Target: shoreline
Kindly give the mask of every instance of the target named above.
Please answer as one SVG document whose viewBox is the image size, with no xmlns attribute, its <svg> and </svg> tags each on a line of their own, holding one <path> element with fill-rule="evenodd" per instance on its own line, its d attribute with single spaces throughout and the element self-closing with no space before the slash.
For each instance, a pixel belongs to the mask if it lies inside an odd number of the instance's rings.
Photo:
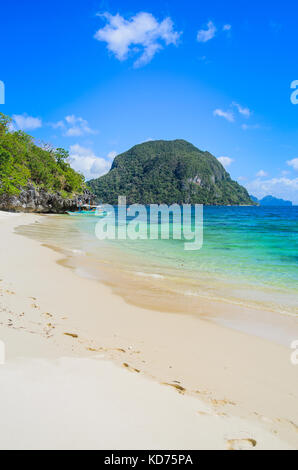
<svg viewBox="0 0 298 470">
<path fill-rule="evenodd" d="M 78 240 L 69 247 L 60 242 L 62 238 L 72 237 L 72 231 L 60 234 L 64 218 L 43 216 L 41 224 L 20 226 L 15 230 L 19 234 L 34 240 L 57 253 L 60 257 L 58 264 L 71 270 L 81 278 L 97 281 L 112 289 L 113 293 L 121 297 L 128 304 L 142 309 L 151 310 L 168 314 L 190 315 L 196 318 L 209 320 L 235 330 L 275 342 L 288 348 L 291 343 L 298 337 L 297 308 L 291 312 L 281 306 L 285 296 L 295 304 L 294 292 L 283 292 L 272 286 L 258 288 L 258 286 L 232 283 L 225 285 L 217 278 L 207 280 L 189 277 L 189 273 L 172 272 L 164 265 L 160 265 L 159 269 L 153 264 L 150 273 L 145 262 L 145 272 L 140 271 L 139 261 L 120 247 L 102 245 L 100 250 L 109 252 L 109 256 L 93 256 L 86 246 L 81 246 Z M 230 296 L 231 291 L 240 291 L 247 296 L 241 300 Z M 229 294 L 223 297 L 219 294 L 218 288 L 222 291 L 226 288 Z M 273 294 L 275 301 L 268 305 L 268 300 Z M 58 232 L 58 239 L 52 236 L 53 231 Z M 51 235 L 47 238 L 48 231 Z M 209 290 L 212 283 L 212 291 Z"/>
<path fill-rule="evenodd" d="M 165 392 L 169 398 L 178 396 L 183 406 L 191 406 L 192 399 L 203 407 L 202 415 L 197 414 L 194 426 L 209 433 L 209 448 L 227 448 L 228 434 L 238 435 L 244 439 L 242 429 L 252 438 L 254 434 L 258 436 L 256 448 L 297 448 L 298 412 L 294 410 L 298 395 L 298 370 L 290 364 L 290 349 L 225 327 L 208 320 L 180 314 L 166 314 L 128 304 L 108 287 L 96 281 L 80 278 L 71 270 L 61 266 L 61 255 L 35 241 L 13 233 L 16 226 L 34 223 L 40 216 L 24 214 L 13 217 L 0 215 L 0 223 L 2 239 L 0 277 L 2 314 L 0 336 L 8 345 L 7 367 L 15 367 L 21 356 L 28 362 L 40 358 L 50 361 L 67 357 L 71 360 L 97 361 L 101 364 L 103 359 L 117 364 L 107 373 L 119 378 L 119 400 L 121 396 L 121 388 L 131 377 L 142 389 L 145 397 L 152 384 L 157 387 L 157 410 L 162 408 L 162 399 L 158 403 L 158 395 Z M 221 441 L 212 437 L 220 427 Z M 203 437 L 196 448 L 207 444 Z M 122 443 L 115 439 L 114 448 L 118 448 Z M 131 412 L 136 413 L 133 403 L 129 403 Z M 185 425 L 182 412 L 179 425 Z M 173 437 L 173 446 L 178 444 Z"/>
<path fill-rule="evenodd" d="M 123 271 L 115 266 L 111 267 L 101 263 L 100 268 L 101 274 L 98 279 L 98 268 L 94 273 L 89 260 L 83 254 L 78 261 L 77 255 L 70 254 L 67 250 L 60 249 L 54 246 L 45 244 L 44 246 L 61 255 L 58 264 L 73 271 L 78 277 L 101 283 L 110 288 L 115 295 L 119 296 L 129 305 L 139 308 L 171 315 L 178 315 L 189 316 L 199 319 L 204 319 L 240 332 L 265 339 L 283 346 L 288 347 L 298 336 L 298 314 L 263 308 L 259 306 L 245 305 L 230 299 L 214 298 L 210 295 L 206 296 L 200 295 L 187 295 L 181 292 L 176 292 L 165 285 L 165 278 L 160 274 L 161 281 L 153 274 Z M 162 282 L 163 286 L 157 286 L 156 281 Z"/>
</svg>

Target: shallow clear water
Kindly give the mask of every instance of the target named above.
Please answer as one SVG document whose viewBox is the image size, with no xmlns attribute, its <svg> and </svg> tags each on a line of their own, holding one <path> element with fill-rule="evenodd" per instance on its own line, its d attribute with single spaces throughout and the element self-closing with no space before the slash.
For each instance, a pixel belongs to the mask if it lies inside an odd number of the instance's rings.
<svg viewBox="0 0 298 470">
<path fill-rule="evenodd" d="M 156 289 L 161 289 L 166 286 L 167 290 L 186 296 L 213 299 L 218 299 L 250 306 L 269 309 L 292 315 L 298 314 L 298 207 L 204 207 L 204 241 L 202 249 L 197 251 L 184 251 L 184 240 L 112 240 L 99 241 L 95 236 L 95 227 L 98 221 L 96 217 L 78 217 L 58 216 L 47 218 L 42 230 L 41 224 L 36 224 L 26 233 L 54 246 L 71 250 L 74 255 L 82 256 L 82 252 L 89 260 L 96 261 L 97 270 L 104 263 L 130 275 L 144 279 L 150 279 L 151 285 L 156 282 Z"/>
</svg>

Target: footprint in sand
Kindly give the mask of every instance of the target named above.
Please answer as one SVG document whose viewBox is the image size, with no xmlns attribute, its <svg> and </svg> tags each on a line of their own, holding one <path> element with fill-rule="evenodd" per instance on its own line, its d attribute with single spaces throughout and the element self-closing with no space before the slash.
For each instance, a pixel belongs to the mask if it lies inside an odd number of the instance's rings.
<svg viewBox="0 0 298 470">
<path fill-rule="evenodd" d="M 186 391 L 186 389 L 182 386 L 175 383 L 164 383 L 162 384 L 168 386 L 172 387 L 177 390 L 180 394 L 184 394 Z"/>
<path fill-rule="evenodd" d="M 99 352 L 103 351 L 103 348 L 99 348 L 97 349 L 90 347 L 88 347 L 87 350 L 91 352 Z"/>
<path fill-rule="evenodd" d="M 128 364 L 126 363 L 124 363 L 122 364 L 124 368 L 126 368 L 131 371 L 134 372 L 138 373 L 142 372 L 138 369 L 132 367 Z"/>
<path fill-rule="evenodd" d="M 206 416 L 219 417 L 227 417 L 227 414 L 223 412 L 219 413 L 210 413 L 203 411 L 199 411 L 201 410 L 197 411 L 198 414 L 202 416 Z"/>
<path fill-rule="evenodd" d="M 249 450 L 255 448 L 257 444 L 257 441 L 253 439 L 249 438 L 245 439 L 231 439 L 226 441 L 226 446 L 228 450 Z"/>
<path fill-rule="evenodd" d="M 296 431 L 297 433 L 298 431 L 298 426 L 295 422 L 291 421 L 285 421 L 287 422 L 292 426 L 293 426 Z"/>
<path fill-rule="evenodd" d="M 236 403 L 226 399 L 222 400 L 211 399 L 213 400 L 211 400 L 212 405 L 217 406 L 223 406 L 230 405 L 235 406 L 236 404 Z"/>
</svg>

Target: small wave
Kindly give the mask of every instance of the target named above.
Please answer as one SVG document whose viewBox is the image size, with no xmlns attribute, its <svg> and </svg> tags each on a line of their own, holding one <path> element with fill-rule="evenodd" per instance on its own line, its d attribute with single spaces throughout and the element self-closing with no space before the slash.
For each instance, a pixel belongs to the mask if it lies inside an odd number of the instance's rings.
<svg viewBox="0 0 298 470">
<path fill-rule="evenodd" d="M 159 274 L 149 273 L 139 272 L 135 272 L 136 275 L 146 277 L 150 277 L 156 279 L 164 279 L 164 276 L 163 276 Z"/>
<path fill-rule="evenodd" d="M 183 295 L 190 296 L 199 297 L 199 294 L 196 293 L 192 291 L 186 291 L 181 293 L 183 293 Z"/>
<path fill-rule="evenodd" d="M 72 254 L 81 255 L 85 255 L 86 253 L 87 252 L 77 249 L 74 249 L 70 250 Z"/>
</svg>

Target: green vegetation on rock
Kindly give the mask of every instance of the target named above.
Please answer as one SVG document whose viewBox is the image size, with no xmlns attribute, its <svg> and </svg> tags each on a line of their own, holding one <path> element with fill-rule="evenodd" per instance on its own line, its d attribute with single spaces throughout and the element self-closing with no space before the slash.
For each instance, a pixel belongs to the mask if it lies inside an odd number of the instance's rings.
<svg viewBox="0 0 298 470">
<path fill-rule="evenodd" d="M 0 112 L 0 195 L 18 195 L 22 189 L 33 184 L 37 189 L 41 189 L 51 193 L 58 193 L 65 198 L 70 197 L 74 194 L 82 194 L 86 188 L 84 181 L 84 177 L 73 170 L 68 162 L 68 152 L 63 149 L 53 149 L 49 147 L 41 147 L 35 144 L 32 137 L 21 131 L 13 132 L 11 129 L 11 119 Z"/>
<path fill-rule="evenodd" d="M 199 203 L 207 205 L 254 205 L 246 189 L 233 180 L 218 160 L 208 152 L 201 151 L 191 144 L 183 140 L 166 141 L 161 140 L 157 141 L 151 141 L 135 146 L 128 151 L 116 157 L 109 173 L 88 183 L 89 187 L 97 197 L 106 203 L 117 204 L 119 195 L 127 196 L 128 204 L 139 203 L 145 204 L 158 203 L 170 204 L 175 203 Z"/>
</svg>

